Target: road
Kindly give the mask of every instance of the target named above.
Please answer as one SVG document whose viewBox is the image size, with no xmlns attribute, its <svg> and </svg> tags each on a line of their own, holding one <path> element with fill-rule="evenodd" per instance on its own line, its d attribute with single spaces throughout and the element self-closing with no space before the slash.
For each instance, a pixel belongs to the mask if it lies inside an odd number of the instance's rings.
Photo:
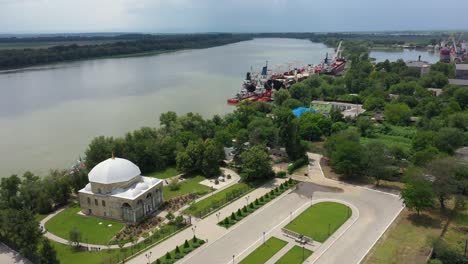
<svg viewBox="0 0 468 264">
<path fill-rule="evenodd" d="M 308 177 L 296 177 L 306 181 L 299 185 L 298 189 L 282 197 L 248 217 L 244 222 L 240 223 L 222 237 L 197 251 L 184 258 L 180 263 L 200 264 L 213 263 L 220 264 L 233 262 L 233 254 L 235 264 L 252 251 L 262 242 L 263 231 L 268 235 L 277 233 L 280 228 L 288 223 L 291 212 L 298 210 L 292 217 L 296 216 L 310 205 L 312 196 L 313 202 L 332 200 L 341 201 L 353 207 L 353 217 L 344 224 L 333 236 L 323 243 L 307 261 L 307 263 L 359 263 L 402 210 L 403 206 L 398 196 L 362 187 L 355 186 L 324 178 L 318 163 L 310 168 Z M 318 160 L 319 157 L 311 156 L 311 158 Z"/>
</svg>

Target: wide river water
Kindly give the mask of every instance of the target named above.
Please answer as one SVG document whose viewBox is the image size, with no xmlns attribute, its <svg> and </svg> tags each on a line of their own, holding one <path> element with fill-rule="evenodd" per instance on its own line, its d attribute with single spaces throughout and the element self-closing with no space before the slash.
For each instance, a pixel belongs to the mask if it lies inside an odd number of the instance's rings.
<svg viewBox="0 0 468 264">
<path fill-rule="evenodd" d="M 275 70 L 285 71 L 289 65 L 295 66 L 318 63 L 328 52 L 332 54 L 333 50 L 323 45 L 305 40 L 287 39 L 256 39 L 248 41 L 207 49 L 182 51 L 153 56 L 113 59 L 101 59 L 58 64 L 15 71 L 0 72 L 0 177 L 31 170 L 37 173 L 45 173 L 51 168 L 66 168 L 73 164 L 78 157 L 83 154 L 90 141 L 98 135 L 121 136 L 128 132 L 143 126 L 158 126 L 160 114 L 167 111 L 174 111 L 178 113 L 197 112 L 206 117 L 231 112 L 234 108 L 226 104 L 226 100 L 238 91 L 246 72 L 252 67 L 257 71 L 268 59 L 268 64 Z M 388 54 L 394 59 L 396 53 L 379 52 L 375 57 L 382 61 Z M 405 57 L 405 52 L 400 52 L 404 59 L 418 59 Z"/>
</svg>

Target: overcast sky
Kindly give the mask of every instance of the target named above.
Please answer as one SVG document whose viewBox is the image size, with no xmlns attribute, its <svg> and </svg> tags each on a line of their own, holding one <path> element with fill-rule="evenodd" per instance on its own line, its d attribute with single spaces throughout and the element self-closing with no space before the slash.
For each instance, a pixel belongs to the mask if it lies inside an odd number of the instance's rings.
<svg viewBox="0 0 468 264">
<path fill-rule="evenodd" d="M 185 32 L 264 32 L 293 31 L 300 32 L 404 30 L 440 30 L 449 29 L 468 30 L 468 0 L 300 0 L 0 0 L 0 33 L 48 33 L 71 32 Z"/>
</svg>

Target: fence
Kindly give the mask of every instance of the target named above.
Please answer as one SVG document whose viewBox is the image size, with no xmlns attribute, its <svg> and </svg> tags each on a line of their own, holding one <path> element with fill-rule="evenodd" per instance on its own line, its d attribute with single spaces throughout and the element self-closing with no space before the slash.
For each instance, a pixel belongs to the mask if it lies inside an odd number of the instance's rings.
<svg viewBox="0 0 468 264">
<path fill-rule="evenodd" d="M 308 237 L 285 228 L 282 228 L 282 232 L 283 232 L 287 235 L 291 236 L 304 242 L 304 243 L 308 243 L 313 241 L 312 238 Z"/>
</svg>

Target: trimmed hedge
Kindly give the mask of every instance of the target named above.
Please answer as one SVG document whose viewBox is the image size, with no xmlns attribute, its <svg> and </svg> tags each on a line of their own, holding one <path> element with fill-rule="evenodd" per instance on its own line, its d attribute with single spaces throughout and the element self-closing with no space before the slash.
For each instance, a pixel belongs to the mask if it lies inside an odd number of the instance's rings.
<svg viewBox="0 0 468 264">
<path fill-rule="evenodd" d="M 257 199 L 240 209 L 234 212 L 229 216 L 220 221 L 218 225 L 228 228 L 235 224 L 256 210 L 272 200 L 279 196 L 292 187 L 296 185 L 299 182 L 290 178 L 289 180 L 283 183 L 279 186 Z"/>
</svg>

